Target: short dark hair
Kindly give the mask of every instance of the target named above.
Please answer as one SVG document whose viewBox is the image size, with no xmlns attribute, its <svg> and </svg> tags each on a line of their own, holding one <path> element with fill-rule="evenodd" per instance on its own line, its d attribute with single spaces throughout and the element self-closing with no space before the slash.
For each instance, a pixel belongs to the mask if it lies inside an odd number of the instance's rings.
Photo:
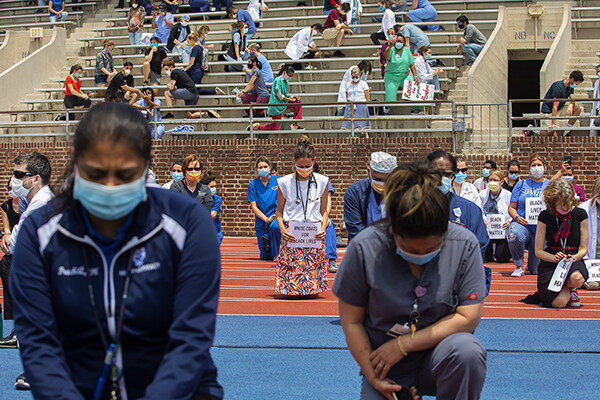
<svg viewBox="0 0 600 400">
<path fill-rule="evenodd" d="M 517 160 L 513 159 L 514 160 L 510 160 L 507 165 L 507 170 L 512 166 L 517 166 L 519 169 L 520 171 L 520 164 Z"/>
<path fill-rule="evenodd" d="M 462 15 L 460 16 L 456 19 L 456 22 L 461 23 L 463 23 L 468 24 L 469 22 L 468 18 L 466 16 Z"/>
<path fill-rule="evenodd" d="M 262 156 L 258 158 L 256 162 L 256 167 L 257 167 L 259 163 L 263 162 L 269 165 L 270 168 L 272 165 L 270 161 L 267 157 Z"/>
<path fill-rule="evenodd" d="M 77 64 L 73 65 L 70 69 L 70 74 L 72 74 L 76 71 L 84 69 L 83 68 L 81 64 Z"/>
<path fill-rule="evenodd" d="M 158 43 L 160 43 L 160 39 L 156 36 L 152 36 L 150 39 L 150 41 L 154 41 L 153 40 L 157 42 Z"/>
<path fill-rule="evenodd" d="M 51 176 L 51 166 L 49 161 L 47 157 L 39 152 L 32 151 L 30 152 L 26 152 L 19 155 L 14 159 L 14 165 L 24 165 L 27 172 L 35 174 L 40 176 L 42 183 L 46 185 L 48 184 Z"/>
<path fill-rule="evenodd" d="M 216 177 L 213 173 L 212 171 L 206 171 L 203 176 L 202 180 L 199 183 L 207 185 L 214 181 L 216 182 Z"/>
<path fill-rule="evenodd" d="M 127 61 L 123 64 L 123 68 L 128 67 L 133 67 L 133 63 L 129 61 Z"/>
<path fill-rule="evenodd" d="M 182 161 L 180 160 L 176 160 L 178 161 L 174 161 L 172 164 L 171 168 L 176 165 L 180 165 L 180 166 L 182 165 Z"/>
<path fill-rule="evenodd" d="M 582 72 L 578 70 L 574 70 L 576 71 L 572 71 L 568 78 L 571 78 L 575 80 L 573 81 L 582 82 L 584 81 L 584 77 Z"/>
<path fill-rule="evenodd" d="M 452 168 L 453 172 L 457 172 L 457 163 L 455 159 L 452 155 L 445 151 L 441 150 L 437 150 L 427 155 L 427 159 L 430 165 L 434 160 L 441 158 L 448 160 L 452 164 Z"/>
<path fill-rule="evenodd" d="M 163 67 L 166 66 L 170 67 L 175 65 L 175 62 L 170 58 L 165 58 L 162 63 Z"/>
<path fill-rule="evenodd" d="M 322 24 L 318 23 L 314 23 L 316 24 L 311 25 L 311 29 L 312 28 L 316 29 L 319 33 L 322 33 L 323 32 L 323 28 Z"/>
<path fill-rule="evenodd" d="M 492 169 L 497 169 L 497 164 L 493 160 L 489 160 L 489 159 L 484 162 L 484 166 L 486 164 L 490 164 L 492 167 Z"/>
<path fill-rule="evenodd" d="M 348 12 L 349 12 L 351 8 L 349 3 L 342 3 L 340 7 L 341 10 L 347 13 Z"/>
</svg>

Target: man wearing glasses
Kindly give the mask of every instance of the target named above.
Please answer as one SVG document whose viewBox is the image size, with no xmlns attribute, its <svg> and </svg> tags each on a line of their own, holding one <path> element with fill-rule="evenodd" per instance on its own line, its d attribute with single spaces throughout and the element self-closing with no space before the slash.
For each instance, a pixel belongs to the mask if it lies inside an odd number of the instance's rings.
<svg viewBox="0 0 600 400">
<path fill-rule="evenodd" d="M 28 205 L 25 211 L 21 214 L 19 222 L 13 229 L 10 235 L 3 236 L 0 245 L 4 255 L 0 261 L 0 276 L 2 281 L 4 301 L 4 319 L 13 319 L 12 299 L 8 290 L 8 277 L 12 260 L 12 255 L 15 249 L 19 232 L 25 221 L 32 212 L 48 203 L 54 196 L 48 185 L 51 175 L 51 166 L 46 156 L 37 152 L 26 152 L 14 158 L 14 169 L 11 181 L 11 188 L 15 195 L 26 199 Z M 14 330 L 8 335 L 0 340 L 0 348 L 17 348 L 17 339 Z M 29 389 L 24 376 L 19 376 L 15 385 L 22 389 Z"/>
</svg>

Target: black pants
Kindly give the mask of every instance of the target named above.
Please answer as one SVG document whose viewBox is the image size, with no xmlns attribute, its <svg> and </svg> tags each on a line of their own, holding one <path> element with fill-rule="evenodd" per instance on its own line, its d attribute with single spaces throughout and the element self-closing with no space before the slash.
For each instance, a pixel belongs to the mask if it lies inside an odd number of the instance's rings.
<svg viewBox="0 0 600 400">
<path fill-rule="evenodd" d="M 486 262 L 490 262 L 507 263 L 511 261 L 511 255 L 508 247 L 508 243 L 506 239 L 491 239 L 486 249 L 485 260 Z M 494 243 L 495 245 L 495 252 L 494 249 Z"/>
<path fill-rule="evenodd" d="M 290 66 L 295 70 L 302 70 L 303 68 L 303 64 L 301 63 L 289 63 L 285 65 L 287 66 L 285 67 Z M 316 55 L 316 51 L 312 51 L 310 50 L 301 58 L 304 59 L 314 59 Z"/>
<path fill-rule="evenodd" d="M 12 261 L 12 255 L 7 254 L 3 256 L 0 260 L 0 277 L 2 282 L 4 303 L 4 320 L 13 320 L 13 315 L 12 298 L 9 292 L 8 285 L 8 278 L 11 265 Z"/>
<path fill-rule="evenodd" d="M 65 95 L 64 102 L 65 108 L 73 108 L 77 106 L 82 106 L 85 108 L 89 108 L 91 105 L 91 101 L 88 97 L 88 99 L 84 99 L 80 97 L 73 95 Z"/>
<path fill-rule="evenodd" d="M 383 32 L 377 32 L 371 34 L 370 37 L 374 45 L 380 45 L 379 39 L 380 40 L 387 40 L 387 33 Z"/>
</svg>

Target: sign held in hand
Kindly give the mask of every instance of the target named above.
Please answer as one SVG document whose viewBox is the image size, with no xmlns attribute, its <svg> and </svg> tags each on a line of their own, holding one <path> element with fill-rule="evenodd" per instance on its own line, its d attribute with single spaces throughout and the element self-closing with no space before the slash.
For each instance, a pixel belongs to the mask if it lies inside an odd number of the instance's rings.
<svg viewBox="0 0 600 400">
<path fill-rule="evenodd" d="M 425 83 L 416 84 L 416 82 L 406 79 L 403 84 L 403 88 L 402 99 L 412 101 L 434 101 L 434 93 L 435 89 L 434 85 L 429 84 Z"/>
<path fill-rule="evenodd" d="M 288 242 L 288 247 L 297 248 L 322 248 L 322 241 L 315 238 L 315 237 L 321 230 L 321 222 L 309 222 L 289 221 L 289 233 L 295 237 L 295 242 Z"/>
</svg>

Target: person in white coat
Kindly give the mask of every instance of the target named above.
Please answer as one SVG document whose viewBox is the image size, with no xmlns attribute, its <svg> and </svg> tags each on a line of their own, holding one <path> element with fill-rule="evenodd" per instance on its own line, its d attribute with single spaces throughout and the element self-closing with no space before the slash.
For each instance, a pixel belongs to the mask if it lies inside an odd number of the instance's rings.
<svg viewBox="0 0 600 400">
<path fill-rule="evenodd" d="M 482 206 L 480 201 L 479 192 L 474 185 L 466 181 L 468 174 L 468 169 L 467 160 L 462 155 L 456 155 L 455 158 L 457 166 L 457 172 L 454 179 L 452 187 L 452 192 L 457 195 L 468 200 L 472 201 L 480 207 Z M 421 79 L 419 76 L 419 80 Z"/>
<path fill-rule="evenodd" d="M 591 198 L 578 206 L 586 211 L 588 216 L 588 241 L 586 258 L 591 260 L 600 259 L 600 246 L 598 246 L 598 220 L 600 213 L 598 212 L 600 195 L 600 176 L 595 179 L 595 181 L 592 190 Z M 592 281 L 588 280 L 584 285 L 584 288 L 591 290 L 596 290 L 600 289 L 600 282 L 596 281 Z"/>
<path fill-rule="evenodd" d="M 369 76 L 372 71 L 372 65 L 370 61 L 365 59 L 357 65 L 353 65 L 348 68 L 345 73 L 339 87 L 337 102 L 340 103 L 344 103 L 347 101 L 346 92 L 347 84 L 352 81 L 351 77 L 353 68 L 358 67 L 360 71 L 360 80 L 367 82 Z M 338 115 L 343 115 L 344 109 L 343 105 L 338 111 Z"/>
<path fill-rule="evenodd" d="M 428 62 L 432 54 L 430 46 L 423 46 L 418 49 L 419 56 L 415 58 L 414 63 L 418 78 L 421 82 L 425 82 L 433 85 L 436 91 L 440 89 L 439 76 L 443 71 L 443 69 L 438 67 L 435 71 Z"/>
<path fill-rule="evenodd" d="M 315 57 L 317 51 L 317 47 L 314 41 L 313 36 L 315 31 L 322 33 L 323 31 L 323 26 L 319 22 L 309 27 L 304 28 L 297 32 L 288 43 L 284 52 L 289 57 L 293 60 L 298 60 L 301 58 L 307 58 L 311 59 Z M 298 67 L 293 69 L 299 69 Z"/>
<path fill-rule="evenodd" d="M 590 131 L 590 136 L 600 136 L 600 118 L 590 119 L 590 127 L 592 128 Z M 600 98 L 600 64 L 596 68 L 596 73 L 598 77 L 594 85 L 593 98 Z M 600 101 L 594 101 L 592 105 L 591 115 L 600 115 Z"/>
<path fill-rule="evenodd" d="M 360 18 L 363 12 L 363 8 L 362 4 L 360 0 L 342 0 L 342 3 L 349 3 L 351 8 L 348 14 L 349 24 L 353 33 L 360 33 L 361 31 L 360 27 L 352 27 L 360 24 Z"/>
<path fill-rule="evenodd" d="M 504 176 L 502 172 L 498 170 L 492 170 L 489 175 L 487 188 L 483 190 L 479 193 L 480 199 L 479 204 L 482 209 L 488 234 L 491 234 L 488 218 L 492 215 L 501 215 L 504 221 L 502 226 L 504 233 L 504 238 L 490 239 L 489 243 L 486 249 L 485 262 L 509 263 L 511 259 L 511 254 L 509 250 L 506 235 L 511 219 L 508 213 L 508 209 L 510 205 L 511 192 L 501 187 Z"/>
<path fill-rule="evenodd" d="M 250 0 L 248 6 L 247 10 L 250 15 L 254 21 L 263 18 L 263 12 L 269 9 L 266 4 L 265 0 Z M 262 24 L 256 22 L 256 26 L 258 27 Z"/>
</svg>

